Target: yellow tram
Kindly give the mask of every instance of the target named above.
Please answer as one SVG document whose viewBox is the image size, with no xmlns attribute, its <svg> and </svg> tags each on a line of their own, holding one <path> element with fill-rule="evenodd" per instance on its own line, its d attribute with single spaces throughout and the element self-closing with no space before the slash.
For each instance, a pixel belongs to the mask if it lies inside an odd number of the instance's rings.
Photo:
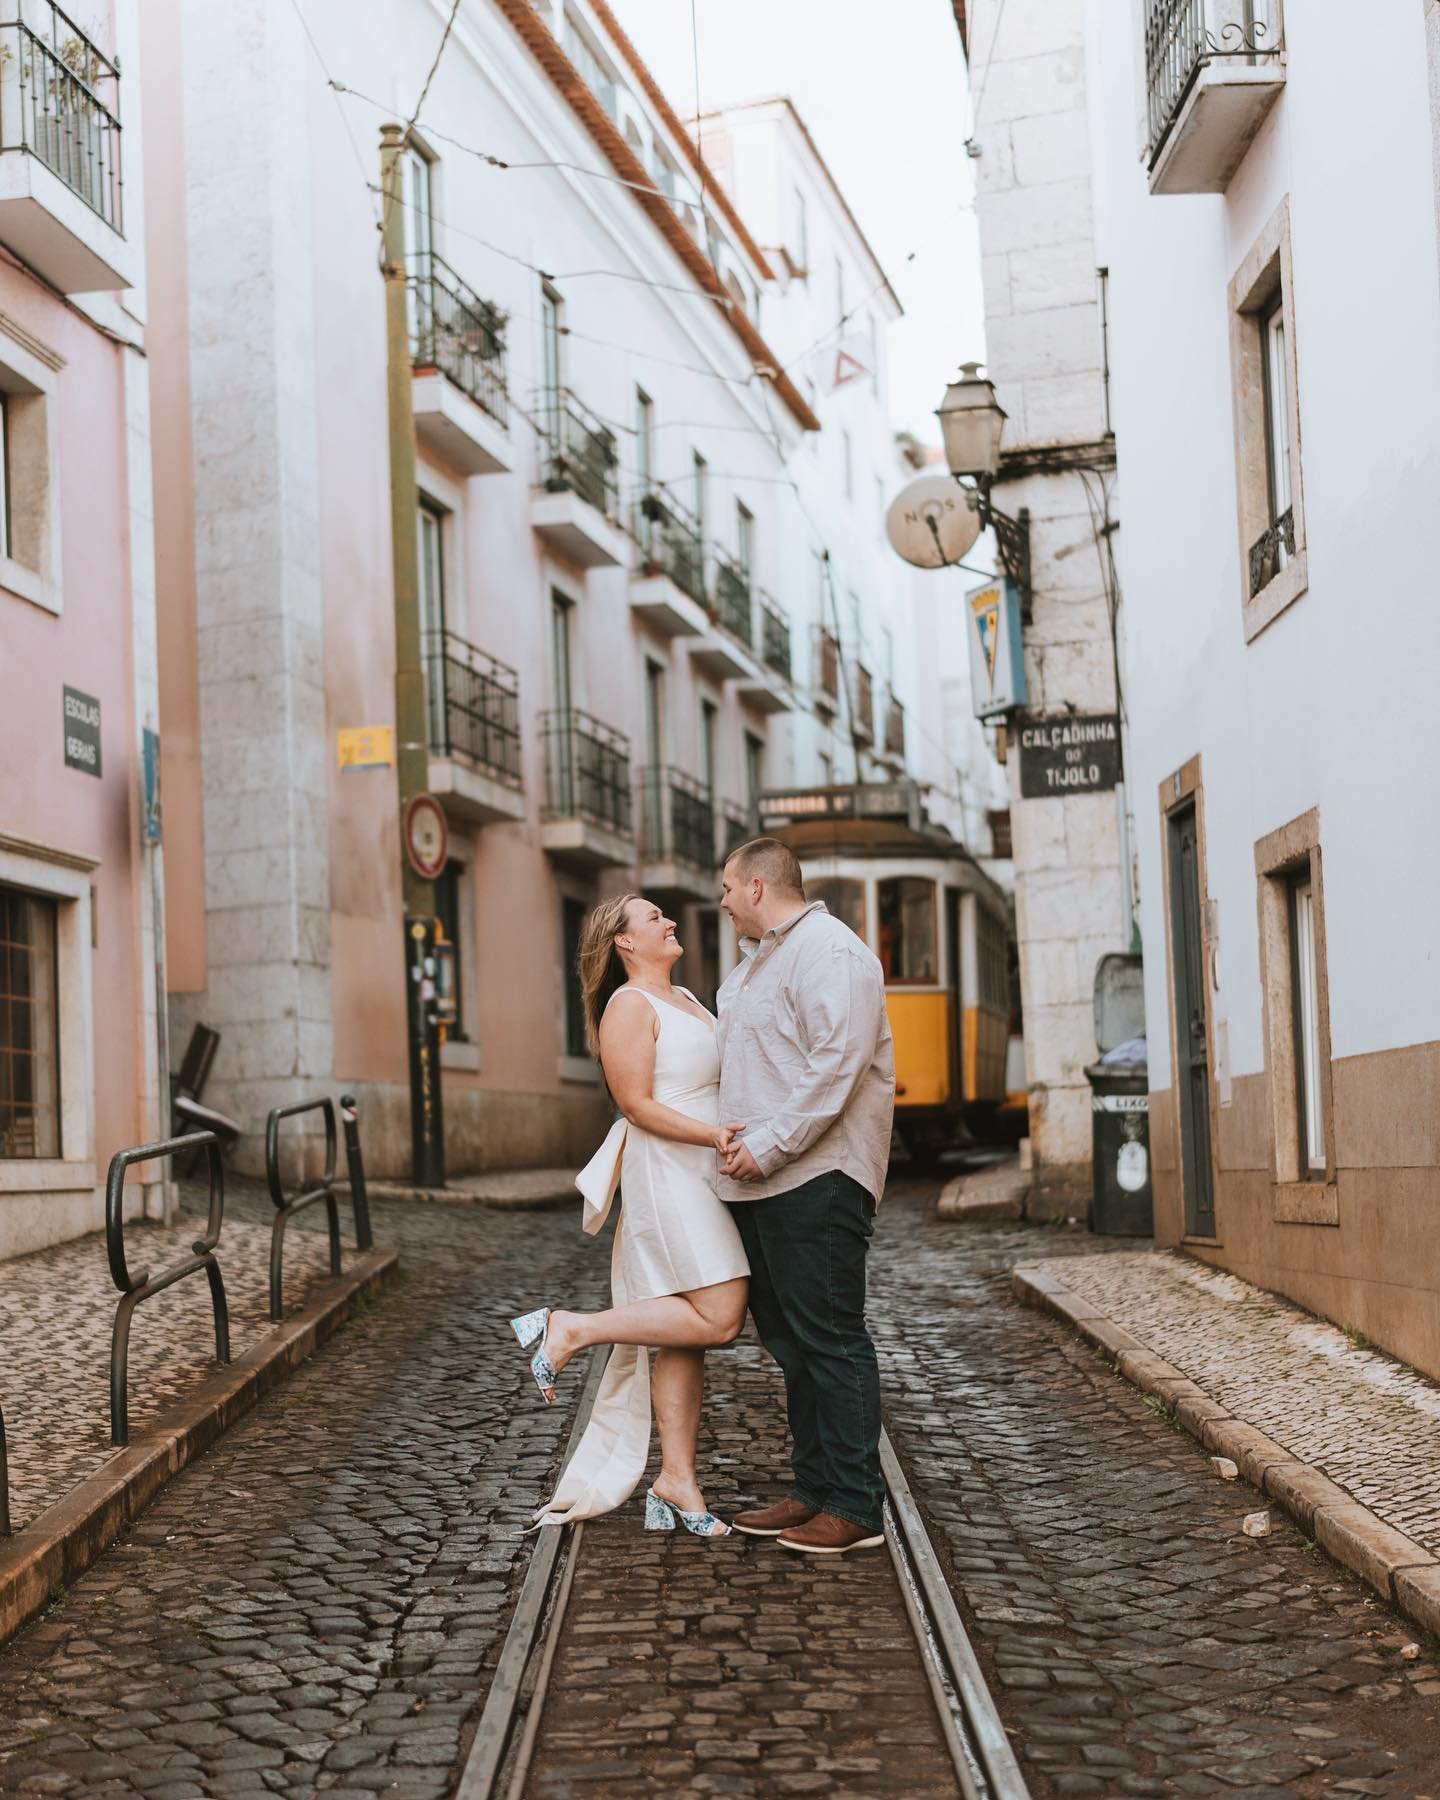
<svg viewBox="0 0 1440 1800">
<path fill-rule="evenodd" d="M 1016 1067 L 1018 1043 L 1012 1041 L 1010 961 L 1012 933 L 1007 897 L 964 846 L 927 819 L 918 785 L 901 782 L 766 792 L 759 799 L 760 829 L 786 843 L 801 860 L 808 898 L 819 899 L 865 941 L 882 963 L 896 1058 L 896 1126 L 908 1149 L 923 1156 L 972 1134 L 984 1137 L 1023 1131 L 1023 1093 L 1008 1092 L 1007 1069 Z"/>
</svg>

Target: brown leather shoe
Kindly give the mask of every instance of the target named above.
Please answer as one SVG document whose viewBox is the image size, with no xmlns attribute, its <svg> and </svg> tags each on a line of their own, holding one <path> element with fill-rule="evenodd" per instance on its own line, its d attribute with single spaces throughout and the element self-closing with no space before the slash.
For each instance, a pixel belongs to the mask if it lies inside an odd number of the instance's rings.
<svg viewBox="0 0 1440 1800">
<path fill-rule="evenodd" d="M 763 1537 L 777 1537 L 787 1529 L 804 1525 L 817 1516 L 816 1510 L 792 1498 L 788 1497 L 765 1509 L 743 1513 L 732 1518 L 733 1527 L 740 1532 Z"/>
<path fill-rule="evenodd" d="M 807 1523 L 786 1530 L 779 1535 L 779 1542 L 785 1547 L 812 1554 L 840 1554 L 857 1549 L 878 1546 L 884 1543 L 884 1532 L 874 1533 L 828 1512 L 820 1512 Z"/>
</svg>

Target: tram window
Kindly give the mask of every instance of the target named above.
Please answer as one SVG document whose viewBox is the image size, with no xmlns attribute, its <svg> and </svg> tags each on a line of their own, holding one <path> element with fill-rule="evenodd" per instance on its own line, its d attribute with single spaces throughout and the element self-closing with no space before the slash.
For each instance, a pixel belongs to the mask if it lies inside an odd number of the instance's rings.
<svg viewBox="0 0 1440 1800">
<path fill-rule="evenodd" d="M 936 942 L 935 883 L 918 877 L 899 877 L 877 883 L 878 947 L 886 983 L 898 985 L 935 983 L 938 969 Z"/>
<path fill-rule="evenodd" d="M 1004 924 L 981 909 L 978 913 L 977 948 L 980 1004 L 989 1011 L 1004 1015 L 1009 1009 L 1009 980 L 1007 934 Z"/>
<path fill-rule="evenodd" d="M 823 901 L 831 914 L 839 919 L 864 941 L 866 934 L 865 901 L 863 881 L 841 878 L 810 879 L 806 883 L 806 899 Z"/>
</svg>

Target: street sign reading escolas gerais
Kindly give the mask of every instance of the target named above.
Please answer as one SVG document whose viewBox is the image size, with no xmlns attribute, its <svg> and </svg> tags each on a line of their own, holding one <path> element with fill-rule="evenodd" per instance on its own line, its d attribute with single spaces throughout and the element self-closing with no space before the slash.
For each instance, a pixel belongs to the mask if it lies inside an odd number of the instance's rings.
<svg viewBox="0 0 1440 1800">
<path fill-rule="evenodd" d="M 65 766 L 82 770 L 97 777 L 102 775 L 101 752 L 101 707 L 99 699 L 64 685 L 63 692 L 63 741 Z"/>
<path fill-rule="evenodd" d="M 1118 715 L 1073 715 L 1048 717 L 1025 716 L 1019 721 L 1018 738 L 1022 799 L 1114 790 L 1121 775 Z"/>
</svg>

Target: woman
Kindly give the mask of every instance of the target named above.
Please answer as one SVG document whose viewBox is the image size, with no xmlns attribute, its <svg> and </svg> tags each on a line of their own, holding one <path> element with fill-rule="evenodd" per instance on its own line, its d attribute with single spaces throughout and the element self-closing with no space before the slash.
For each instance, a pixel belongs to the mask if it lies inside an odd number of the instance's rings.
<svg viewBox="0 0 1440 1800">
<path fill-rule="evenodd" d="M 578 957 L 588 1042 L 622 1115 L 576 1184 L 585 1198 L 585 1231 L 598 1232 L 621 1182 L 622 1211 L 613 1246 L 611 1309 L 590 1314 L 545 1307 L 510 1322 L 524 1348 L 539 1342 L 530 1366 L 544 1398 L 553 1402 L 556 1377 L 579 1349 L 604 1342 L 614 1346 L 589 1424 L 539 1524 L 565 1523 L 611 1510 L 631 1494 L 649 1458 L 651 1385 L 647 1347 L 657 1348 L 652 1385 L 662 1447 L 662 1468 L 647 1496 L 646 1529 L 675 1529 L 675 1515 L 696 1535 L 723 1537 L 731 1529 L 707 1510 L 694 1467 L 706 1348 L 733 1342 L 745 1322 L 749 1268 L 737 1228 L 712 1189 L 716 1155 L 727 1155 L 732 1128 L 717 1124 L 719 1066 L 714 1017 L 670 976 L 682 953 L 674 926 L 659 907 L 632 893 L 599 904 L 587 920 Z"/>
</svg>

